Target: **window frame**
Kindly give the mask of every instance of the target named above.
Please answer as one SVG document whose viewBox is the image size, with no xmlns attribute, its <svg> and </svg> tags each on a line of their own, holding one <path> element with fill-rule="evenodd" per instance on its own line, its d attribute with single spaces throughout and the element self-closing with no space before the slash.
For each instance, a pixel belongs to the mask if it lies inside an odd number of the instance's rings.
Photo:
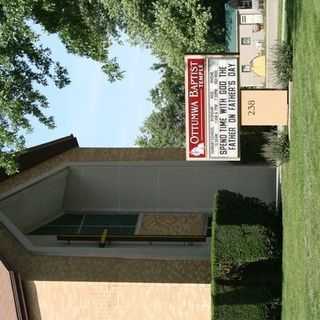
<svg viewBox="0 0 320 320">
<path fill-rule="evenodd" d="M 252 7 L 252 0 L 240 0 L 240 8 L 245 9 L 251 9 Z"/>
<path fill-rule="evenodd" d="M 241 37 L 241 45 L 248 46 L 252 44 L 251 39 L 251 37 Z"/>
<path fill-rule="evenodd" d="M 247 73 L 251 72 L 251 68 L 250 64 L 242 64 L 241 67 L 241 72 Z"/>
</svg>

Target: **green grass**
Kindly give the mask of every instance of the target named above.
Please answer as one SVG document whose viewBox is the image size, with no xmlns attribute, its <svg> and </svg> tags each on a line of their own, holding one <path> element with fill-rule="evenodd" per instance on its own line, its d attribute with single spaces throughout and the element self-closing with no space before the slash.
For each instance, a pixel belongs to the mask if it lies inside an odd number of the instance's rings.
<svg viewBox="0 0 320 320">
<path fill-rule="evenodd" d="M 283 291 L 283 303 L 282 320 L 320 320 L 320 32 L 320 0 L 287 0 L 288 28 L 288 39 L 293 41 L 294 55 L 293 94 L 293 102 L 291 114 L 290 162 L 283 169 L 283 204 L 284 208 L 283 221 L 284 226 L 283 263 L 284 278 Z"/>
<path fill-rule="evenodd" d="M 289 2 L 292 0 L 279 0 L 279 7 L 278 26 L 279 26 L 278 31 L 278 38 L 280 41 L 281 42 L 286 41 L 287 37 L 288 29 L 287 31 L 286 14 L 287 2 Z"/>
</svg>

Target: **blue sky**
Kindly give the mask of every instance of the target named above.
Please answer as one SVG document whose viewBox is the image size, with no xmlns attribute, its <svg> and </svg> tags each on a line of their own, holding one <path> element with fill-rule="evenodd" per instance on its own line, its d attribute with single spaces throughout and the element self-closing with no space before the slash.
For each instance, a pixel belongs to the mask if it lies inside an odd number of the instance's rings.
<svg viewBox="0 0 320 320">
<path fill-rule="evenodd" d="M 150 113 L 153 107 L 149 100 L 149 91 L 159 82 L 160 74 L 149 69 L 156 60 L 147 49 L 139 47 L 132 47 L 125 42 L 124 46 L 114 45 L 111 49 L 110 56 L 116 56 L 125 75 L 123 80 L 110 84 L 100 68 L 99 64 L 88 59 L 68 54 L 58 37 L 54 35 L 42 35 L 41 40 L 43 44 L 51 49 L 53 58 L 58 61 L 68 69 L 71 80 L 71 84 L 62 89 L 57 89 L 53 85 L 40 89 L 49 98 L 50 108 L 44 111 L 48 115 L 54 115 L 56 128 L 50 130 L 32 119 L 33 132 L 26 135 L 26 142 L 28 147 L 43 143 L 71 134 L 76 136 L 81 147 L 125 147 L 134 146 L 134 142 L 145 119 Z"/>
</svg>

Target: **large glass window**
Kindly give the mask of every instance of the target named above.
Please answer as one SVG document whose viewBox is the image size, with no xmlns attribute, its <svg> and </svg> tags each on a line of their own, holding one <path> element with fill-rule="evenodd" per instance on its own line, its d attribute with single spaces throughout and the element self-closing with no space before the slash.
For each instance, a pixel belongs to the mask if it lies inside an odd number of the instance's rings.
<svg viewBox="0 0 320 320">
<path fill-rule="evenodd" d="M 48 224 L 37 229 L 29 234 L 34 235 L 101 235 L 106 228 L 109 235 L 134 235 L 135 230 L 138 218 L 138 214 L 131 214 L 110 213 L 106 214 L 64 214 Z"/>
</svg>

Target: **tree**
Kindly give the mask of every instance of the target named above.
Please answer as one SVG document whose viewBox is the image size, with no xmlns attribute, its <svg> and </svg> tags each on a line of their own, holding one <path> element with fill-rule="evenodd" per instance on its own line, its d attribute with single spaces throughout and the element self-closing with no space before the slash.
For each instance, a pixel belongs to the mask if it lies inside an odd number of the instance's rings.
<svg viewBox="0 0 320 320">
<path fill-rule="evenodd" d="M 116 1 L 108 0 L 109 10 L 122 20 L 118 23 L 127 34 L 133 43 L 146 45 L 162 63 L 157 66 L 163 73 L 162 79 L 159 85 L 151 91 L 151 100 L 154 105 L 155 109 L 146 120 L 136 141 L 137 145 L 144 147 L 167 147 L 171 146 L 180 147 L 184 146 L 185 141 L 184 118 L 184 55 L 188 53 L 211 52 L 218 52 L 224 49 L 224 0 L 217 0 L 213 1 L 205 0 L 122 0 Z"/>
<path fill-rule="evenodd" d="M 183 57 L 186 53 L 212 51 L 221 51 L 224 47 L 224 40 L 223 36 L 224 24 L 220 20 L 216 22 L 217 17 L 215 13 L 215 9 L 211 3 L 216 1 L 192 0 L 121 0 L 116 1 L 112 0 L 105 0 L 110 12 L 113 12 L 115 20 L 118 19 L 118 23 L 127 34 L 133 43 L 145 45 L 151 48 L 153 54 L 168 65 L 176 74 L 183 75 L 184 68 Z"/>
<path fill-rule="evenodd" d="M 53 82 L 59 89 L 70 83 L 66 69 L 52 59 L 50 50 L 42 46 L 39 41 L 39 36 L 31 27 L 32 23 L 40 23 L 48 33 L 58 33 L 69 52 L 94 59 L 101 62 L 103 71 L 108 75 L 110 81 L 121 79 L 123 75 L 116 60 L 108 58 L 108 50 L 113 39 L 118 40 L 117 26 L 108 13 L 101 1 L 69 0 L 18 0 L 12 1 L 0 0 L 0 137 L 0 166 L 9 174 L 17 171 L 15 160 L 16 155 L 25 147 L 24 132 L 32 130 L 30 116 L 36 117 L 39 121 L 49 128 L 54 128 L 54 121 L 52 117 L 46 116 L 43 112 L 49 105 L 46 97 L 40 92 L 39 87 L 48 85 Z"/>
<path fill-rule="evenodd" d="M 155 109 L 145 121 L 143 127 L 140 129 L 141 133 L 136 140 L 136 145 L 143 147 L 183 147 L 185 143 L 185 125 L 184 102 L 184 86 L 183 77 L 180 77 L 175 74 L 172 69 L 165 64 L 157 64 L 152 68 L 156 70 L 161 70 L 162 74 L 162 78 L 159 84 L 155 88 L 151 90 L 151 100 L 155 108 Z"/>
<path fill-rule="evenodd" d="M 155 110 L 145 123 L 142 136 L 137 140 L 139 145 L 182 146 L 184 137 L 183 57 L 185 53 L 223 50 L 223 25 L 219 11 L 215 4 L 226 0 L 47 0 L 0 0 L 0 161 L 0 165 L 8 174 L 17 171 L 14 159 L 17 153 L 25 147 L 24 132 L 32 129 L 29 120 L 31 116 L 35 117 L 42 123 L 50 128 L 54 127 L 53 118 L 45 115 L 43 110 L 48 107 L 48 99 L 40 92 L 39 87 L 54 83 L 58 88 L 62 88 L 70 82 L 66 69 L 57 62 L 52 59 L 50 50 L 40 45 L 39 36 L 32 28 L 32 23 L 40 24 L 46 32 L 58 34 L 67 49 L 71 53 L 90 58 L 101 63 L 103 70 L 111 82 L 123 78 L 117 59 L 109 57 L 109 48 L 113 41 L 119 41 L 119 35 L 124 32 L 128 35 L 131 42 L 149 47 L 155 56 L 159 58 L 165 69 L 162 81 L 151 93 L 151 99 L 155 105 Z"/>
<path fill-rule="evenodd" d="M 119 27 L 115 18 L 113 18 L 104 2 L 100 0 L 36 0 L 32 8 L 32 17 L 36 23 L 41 24 L 48 33 L 57 33 L 69 52 L 78 55 L 90 58 L 96 61 L 101 62 L 103 71 L 105 72 L 111 82 L 122 79 L 123 75 L 115 58 L 110 59 L 108 55 L 109 48 L 113 41 L 119 41 Z"/>
</svg>

